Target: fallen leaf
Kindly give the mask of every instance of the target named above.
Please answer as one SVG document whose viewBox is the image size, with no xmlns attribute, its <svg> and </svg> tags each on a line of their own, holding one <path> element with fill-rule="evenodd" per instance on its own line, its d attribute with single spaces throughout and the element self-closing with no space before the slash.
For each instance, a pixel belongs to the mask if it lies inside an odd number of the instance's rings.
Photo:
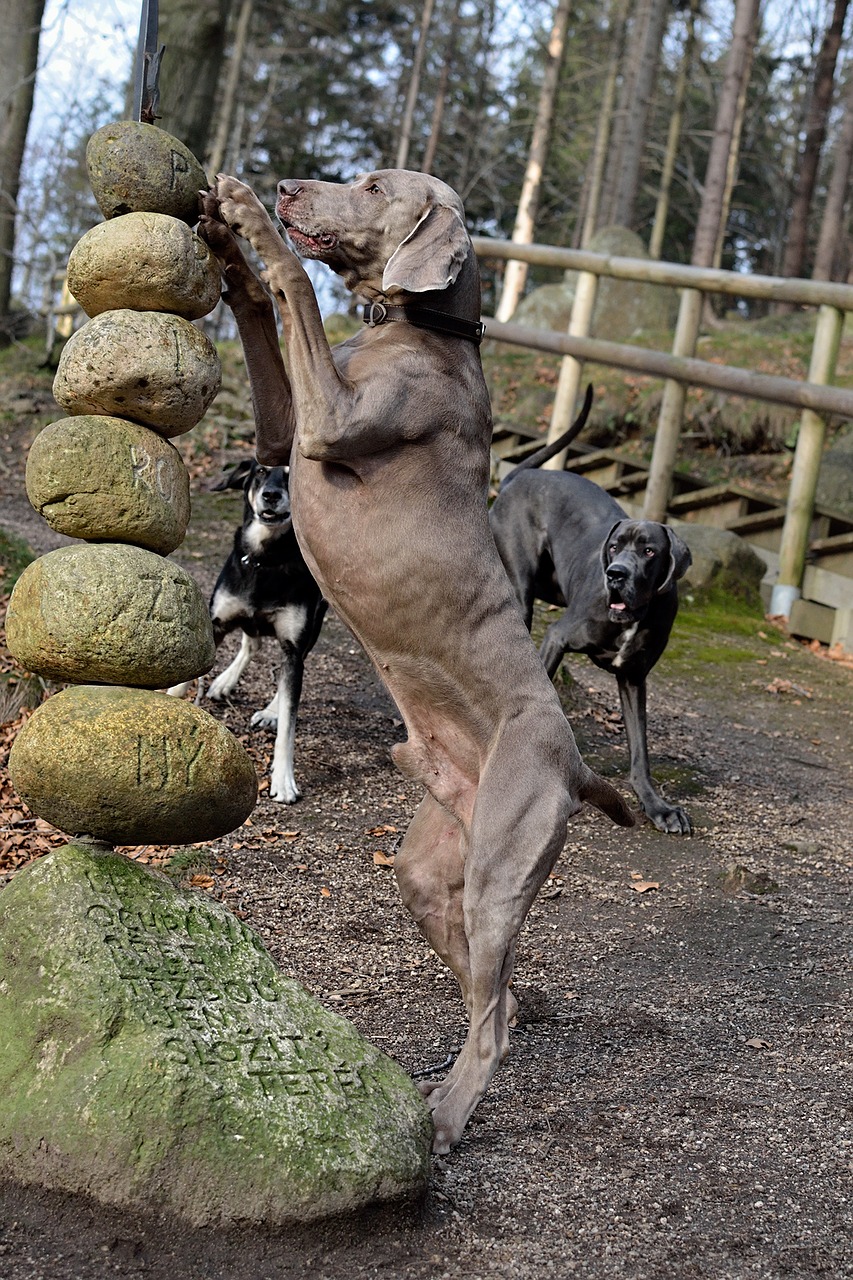
<svg viewBox="0 0 853 1280">
<path fill-rule="evenodd" d="M 190 877 L 188 883 L 193 887 L 205 889 L 212 889 L 215 885 L 215 881 L 213 877 L 206 874 L 196 873 Z"/>
<path fill-rule="evenodd" d="M 386 855 L 382 850 L 376 850 L 373 854 L 373 863 L 378 866 L 393 867 L 394 865 L 394 856 Z"/>
<path fill-rule="evenodd" d="M 745 1041 L 746 1046 L 758 1050 L 770 1048 L 769 1042 L 759 1037 L 754 1037 Z"/>
<path fill-rule="evenodd" d="M 331 892 L 329 888 L 323 886 L 320 890 L 320 895 L 327 898 L 331 896 Z"/>
<path fill-rule="evenodd" d="M 660 883 L 647 880 L 637 880 L 630 886 L 636 893 L 644 893 L 650 890 L 656 890 L 660 888 Z"/>
<path fill-rule="evenodd" d="M 297 830 L 293 830 L 291 831 L 284 831 L 279 833 L 281 838 L 285 840 L 295 840 L 301 835 L 301 831 Z"/>
<path fill-rule="evenodd" d="M 367 830 L 366 834 L 373 836 L 381 836 L 387 834 L 395 834 L 399 831 L 396 826 L 389 824 L 383 824 Z"/>
</svg>

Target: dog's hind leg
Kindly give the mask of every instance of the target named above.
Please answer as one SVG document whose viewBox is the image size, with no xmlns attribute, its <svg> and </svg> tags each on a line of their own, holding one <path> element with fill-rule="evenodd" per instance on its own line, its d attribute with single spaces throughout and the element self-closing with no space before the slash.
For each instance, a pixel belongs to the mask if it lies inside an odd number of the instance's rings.
<svg viewBox="0 0 853 1280">
<path fill-rule="evenodd" d="M 471 1005 L 469 1033 L 457 1062 L 441 1085 L 428 1097 L 435 1128 L 434 1150 L 445 1151 L 458 1142 L 468 1120 L 509 1048 L 507 992 L 513 969 L 516 940 L 529 908 L 565 843 L 568 818 L 576 808 L 568 794 L 562 768 L 542 766 L 521 786 L 518 775 L 520 753 L 505 744 L 483 773 L 475 805 L 465 869 L 463 906 L 470 965 Z M 544 762 L 548 756 L 544 749 L 530 757 Z"/>
<path fill-rule="evenodd" d="M 565 842 L 567 820 L 574 808 L 559 769 L 551 769 L 520 790 L 509 781 L 518 774 L 518 753 L 506 751 L 503 767 L 493 758 L 480 781 L 469 838 L 462 827 L 429 797 L 421 804 L 398 856 L 397 875 L 405 901 L 435 950 L 458 976 L 470 1017 L 469 1033 L 457 1061 L 445 1079 L 420 1085 L 434 1114 L 434 1151 L 444 1153 L 458 1142 L 468 1120 L 509 1048 L 509 1022 L 516 1009 L 510 990 L 516 938 L 531 904 Z M 510 798 L 526 796 L 508 813 Z"/>
<path fill-rule="evenodd" d="M 208 691 L 208 697 L 214 700 L 220 700 L 229 696 L 233 692 L 252 659 L 260 650 L 262 643 L 261 637 L 250 636 L 243 632 L 241 646 L 236 656 L 228 666 L 211 684 Z"/>
<path fill-rule="evenodd" d="M 470 1013 L 470 966 L 463 914 L 464 854 L 467 838 L 463 825 L 428 793 L 421 802 L 412 819 L 395 857 L 395 873 L 403 902 L 432 948 L 457 977 L 466 1007 Z"/>
</svg>

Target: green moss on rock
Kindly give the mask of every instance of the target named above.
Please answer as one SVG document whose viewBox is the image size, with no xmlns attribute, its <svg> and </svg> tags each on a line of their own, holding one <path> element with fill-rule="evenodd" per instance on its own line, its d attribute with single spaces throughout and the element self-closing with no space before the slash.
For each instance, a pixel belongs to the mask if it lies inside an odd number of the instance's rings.
<svg viewBox="0 0 853 1280">
<path fill-rule="evenodd" d="M 205 243 L 180 219 L 163 213 L 135 212 L 111 219 L 92 228 L 76 243 L 69 257 L 67 269 L 68 287 L 88 316 L 92 317 L 104 311 L 125 308 L 141 311 L 168 311 L 193 321 L 212 312 L 219 300 L 221 289 L 220 267 Z"/>
<path fill-rule="evenodd" d="M 166 556 L 184 540 L 190 516 L 189 476 L 176 448 L 151 429 L 118 417 L 81 414 L 49 424 L 37 436 L 27 457 L 26 484 L 28 500 L 54 530 L 71 537 L 89 540 L 131 542 Z"/>
<path fill-rule="evenodd" d="M 28 719 L 14 741 L 9 759 L 9 772 L 17 792 L 33 812 L 71 835 L 86 834 L 117 845 L 157 844 L 186 844 L 215 839 L 240 826 L 251 813 L 257 797 L 257 779 L 253 764 L 239 741 L 207 712 L 182 699 L 132 688 L 81 685 L 70 687 L 46 700 Z"/>
<path fill-rule="evenodd" d="M 126 544 L 80 543 L 55 549 L 31 563 L 17 581 L 7 608 L 7 641 L 10 651 L 26 669 L 62 682 L 121 684 L 158 689 L 172 686 L 209 671 L 216 654 L 209 609 L 195 580 L 181 566 L 148 550 Z"/>
<path fill-rule="evenodd" d="M 158 127 L 145 123 L 124 120 L 105 125 L 90 136 L 86 150 L 86 162 L 90 184 L 101 212 L 108 218 L 139 211 L 153 211 L 173 216 L 193 225 L 198 221 L 198 192 L 208 187 L 207 178 L 199 162 L 181 141 Z"/>
<path fill-rule="evenodd" d="M 208 338 L 189 321 L 180 316 L 154 311 L 140 312 L 121 308 L 100 313 L 75 332 L 63 348 L 53 386 L 54 397 L 69 415 L 99 414 L 129 418 L 169 438 L 188 432 L 199 422 L 221 387 L 221 368 L 217 352 Z"/>
<path fill-rule="evenodd" d="M 174 888 L 162 877 L 102 847 L 74 843 L 30 865 L 0 895 L 0 1176 L 22 1183 L 84 1192 L 106 1203 L 131 1208 L 165 1208 L 196 1225 L 242 1222 L 277 1224 L 311 1220 L 418 1193 L 427 1179 L 431 1124 L 425 1107 L 409 1077 L 342 1018 L 324 1009 L 277 969 L 257 936 L 222 906 L 199 895 Z"/>
</svg>

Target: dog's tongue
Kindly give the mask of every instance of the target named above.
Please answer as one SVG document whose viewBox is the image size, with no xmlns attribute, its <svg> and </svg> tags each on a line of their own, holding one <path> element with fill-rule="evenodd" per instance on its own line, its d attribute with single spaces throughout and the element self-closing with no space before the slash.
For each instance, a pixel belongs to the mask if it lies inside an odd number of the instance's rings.
<svg viewBox="0 0 853 1280">
<path fill-rule="evenodd" d="M 623 611 L 627 606 L 622 602 L 612 602 L 610 606 L 611 611 Z"/>
</svg>

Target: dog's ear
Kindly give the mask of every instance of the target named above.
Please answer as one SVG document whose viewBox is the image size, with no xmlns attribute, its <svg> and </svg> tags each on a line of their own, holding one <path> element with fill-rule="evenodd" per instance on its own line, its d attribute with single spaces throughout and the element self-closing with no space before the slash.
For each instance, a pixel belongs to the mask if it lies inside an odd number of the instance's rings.
<svg viewBox="0 0 853 1280">
<path fill-rule="evenodd" d="M 657 590 L 657 594 L 663 594 L 672 586 L 673 582 L 683 577 L 692 562 L 692 556 L 690 550 L 681 538 L 668 526 L 663 526 L 669 545 L 669 566 L 665 580 Z"/>
<path fill-rule="evenodd" d="M 211 485 L 209 491 L 214 492 L 223 491 L 229 489 L 242 489 L 254 465 L 252 459 L 245 459 L 231 466 L 216 483 Z"/>
<path fill-rule="evenodd" d="M 602 571 L 606 571 L 609 563 L 609 547 L 616 531 L 625 522 L 621 520 L 613 525 L 603 542 L 601 552 Z"/>
<path fill-rule="evenodd" d="M 467 231 L 460 215 L 448 205 L 438 205 L 430 209 L 398 247 L 387 263 L 383 273 L 382 288 L 384 293 L 396 287 L 413 293 L 439 291 L 448 288 L 455 282 L 469 251 L 470 243 Z"/>
</svg>

